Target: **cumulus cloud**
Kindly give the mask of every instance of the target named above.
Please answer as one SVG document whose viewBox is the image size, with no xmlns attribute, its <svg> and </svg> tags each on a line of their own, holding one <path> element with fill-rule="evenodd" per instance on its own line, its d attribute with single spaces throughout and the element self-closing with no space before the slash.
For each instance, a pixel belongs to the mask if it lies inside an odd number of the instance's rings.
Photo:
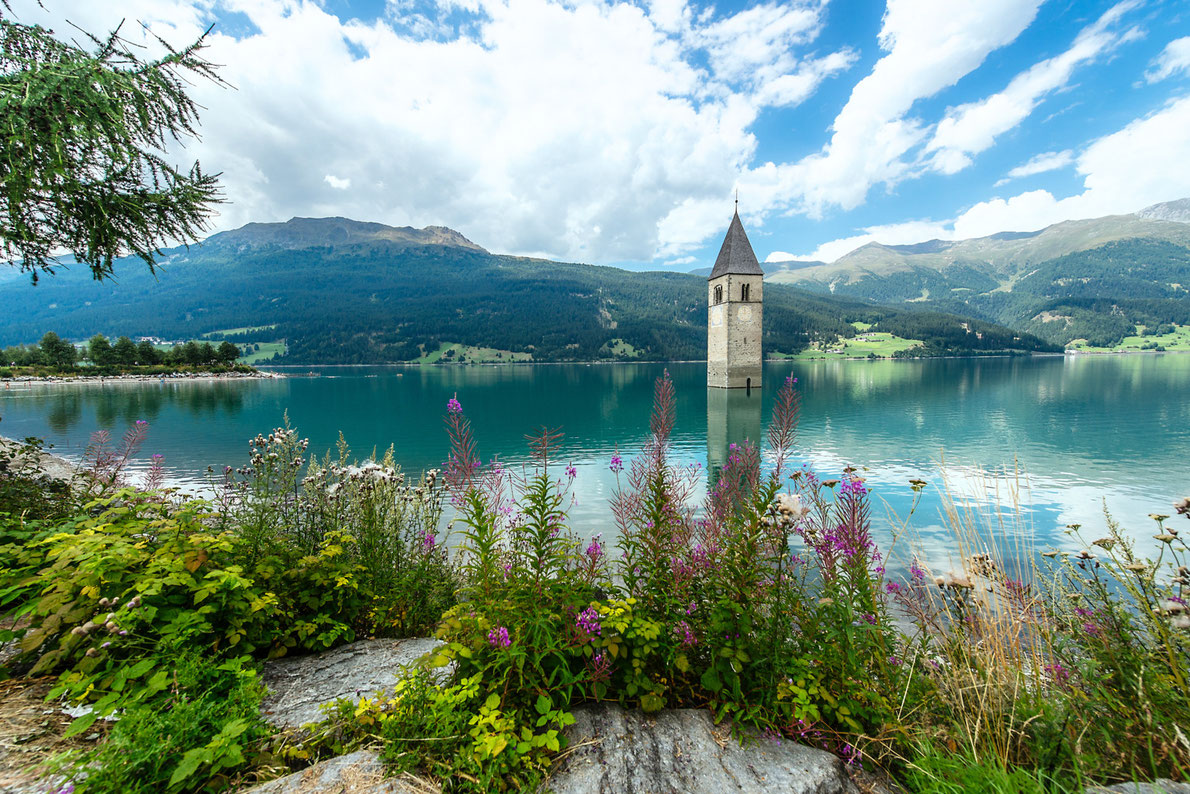
<svg viewBox="0 0 1190 794">
<path fill-rule="evenodd" d="M 1135 36 L 1121 22 L 1133 0 L 1120 3 L 1077 36 L 1067 52 L 1036 64 L 994 96 L 951 109 L 940 119 L 927 117 L 923 102 L 954 86 L 1033 23 L 1042 0 L 955 3 L 951 0 L 889 0 L 873 50 L 874 63 L 838 105 L 824 144 L 817 128 L 789 132 L 798 153 L 779 163 L 760 161 L 759 125 L 798 106 L 855 66 L 868 42 L 827 45 L 828 0 L 767 0 L 735 12 L 679 0 L 389 0 L 379 18 L 365 21 L 335 15 L 322 0 L 56 0 L 47 11 L 34 0 L 12 0 L 22 21 L 47 24 L 69 34 L 63 18 L 100 32 L 127 18 L 126 36 L 151 49 L 154 45 L 135 19 L 173 43 L 187 43 L 216 21 L 208 55 L 234 90 L 199 81 L 192 94 L 203 107 L 201 138 L 168 153 L 183 166 L 198 158 L 208 171 L 222 171 L 226 197 L 216 229 L 300 216 L 341 215 L 399 225 L 455 227 L 490 250 L 582 261 L 655 261 L 679 264 L 724 228 L 732 187 L 740 187 L 745 222 L 754 234 L 782 213 L 818 216 L 863 205 L 871 191 L 932 170 L 936 180 L 990 145 L 1048 95 L 1069 85 L 1072 72 Z M 846 246 L 870 241 L 911 242 L 1037 211 L 1040 218 L 1093 206 L 1097 200 L 1024 195 L 973 205 L 963 217 L 863 228 L 848 240 L 829 242 L 812 255 L 832 259 Z M 1150 160 L 1119 200 L 1151 190 L 1164 196 L 1180 169 L 1152 169 Z M 1091 146 L 1075 161 L 1091 195 L 1107 195 L 1096 180 L 1107 180 Z M 1174 41 L 1151 67 L 1150 75 L 1176 74 L 1181 50 Z M 1156 123 L 1172 106 L 1136 124 Z"/>
<path fill-rule="evenodd" d="M 1190 73 L 1190 35 L 1169 42 L 1160 54 L 1154 59 L 1145 75 L 1146 79 L 1149 83 L 1154 83 L 1175 75 L 1183 73 Z"/>
<path fill-rule="evenodd" d="M 610 0 L 573 3 L 550 0 L 439 0 L 430 3 L 390 0 L 381 18 L 366 22 L 340 18 L 313 0 L 132 0 L 118 8 L 91 0 L 54 2 L 54 17 L 31 0 L 17 0 L 21 17 L 36 22 L 70 17 L 90 29 L 104 29 L 125 16 L 142 19 L 170 41 L 185 42 L 231 11 L 245 23 L 224 34 L 217 24 L 208 55 L 235 91 L 199 83 L 193 94 L 203 106 L 202 139 L 171 155 L 182 161 L 198 158 L 210 171 L 222 171 L 227 200 L 217 227 L 330 213 L 402 225 L 442 224 L 458 228 L 491 250 L 587 261 L 647 260 L 684 254 L 721 226 L 730 190 L 757 150 L 752 125 L 764 108 L 796 105 L 855 60 L 851 50 L 814 48 L 826 12 L 823 0 L 770 2 L 727 13 L 693 12 L 683 0 L 654 0 L 643 7 Z M 717 208 L 713 219 L 686 210 L 690 200 Z"/>
<path fill-rule="evenodd" d="M 848 101 L 833 121 L 831 138 L 822 150 L 791 164 L 753 169 L 744 179 L 751 193 L 769 194 L 777 204 L 818 217 L 830 206 L 852 209 L 863 203 L 873 185 L 894 183 L 905 176 L 911 165 L 905 155 L 924 141 L 929 132 L 924 122 L 909 115 L 915 103 L 951 86 L 982 64 L 989 53 L 1013 41 L 1033 21 L 1041 0 L 1004 0 L 994 3 L 954 3 L 949 0 L 889 0 L 878 41 L 884 53 L 871 70 L 853 89 Z"/>
<path fill-rule="evenodd" d="M 809 254 L 795 258 L 831 261 L 872 240 L 887 244 L 913 243 L 933 238 L 951 240 L 981 237 L 1003 231 L 1035 231 L 1066 220 L 1132 213 L 1150 204 L 1190 197 L 1190 171 L 1168 165 L 1190 161 L 1190 96 L 1171 101 L 1159 110 L 1089 144 L 1073 163 L 1083 180 L 1083 191 L 1060 199 L 1047 190 L 1031 190 L 1006 198 L 996 198 L 976 203 L 953 219 L 942 221 L 918 221 L 865 228 L 861 234 L 828 242 Z"/>
<path fill-rule="evenodd" d="M 926 149 L 932 155 L 931 166 L 942 173 L 952 174 L 970 165 L 973 156 L 991 147 L 998 136 L 1014 128 L 1030 115 L 1047 95 L 1067 85 L 1077 68 L 1106 54 L 1139 35 L 1135 28 L 1118 31 L 1111 30 L 1127 12 L 1138 6 L 1140 0 L 1127 0 L 1113 6 L 1094 23 L 1081 31 L 1070 48 L 1058 56 L 1042 61 L 1015 77 L 1003 91 L 976 102 L 965 104 L 950 110 L 938 125 Z"/>
</svg>

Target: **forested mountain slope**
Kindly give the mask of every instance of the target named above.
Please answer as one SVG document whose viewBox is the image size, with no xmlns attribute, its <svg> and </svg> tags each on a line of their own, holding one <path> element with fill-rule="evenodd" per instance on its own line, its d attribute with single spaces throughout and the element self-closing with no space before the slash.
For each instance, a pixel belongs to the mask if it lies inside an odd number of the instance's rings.
<svg viewBox="0 0 1190 794">
<path fill-rule="evenodd" d="M 642 359 L 700 359 L 705 357 L 706 278 L 680 273 L 635 273 L 615 268 L 493 255 L 449 229 L 403 230 L 339 219 L 296 219 L 284 224 L 252 224 L 186 249 L 170 250 L 156 280 L 136 260 L 117 264 L 117 283 L 95 283 L 78 268 L 32 285 L 23 280 L 0 282 L 0 344 L 34 341 L 49 329 L 78 340 L 96 333 L 188 338 L 225 329 L 275 325 L 274 335 L 287 341 L 289 362 L 366 363 L 408 361 L 446 341 L 532 354 L 535 360 L 589 360 L 614 357 L 627 345 Z M 766 350 L 795 353 L 812 339 L 855 335 L 854 322 L 876 323 L 880 330 L 925 341 L 927 354 L 1049 349 L 1041 340 L 997 326 L 936 312 L 874 306 L 868 301 L 810 294 L 786 285 L 766 288 Z"/>
<path fill-rule="evenodd" d="M 770 264 L 770 280 L 825 294 L 863 299 L 891 305 L 911 304 L 975 317 L 1039 335 L 1058 345 L 1082 339 L 1095 346 L 1112 346 L 1141 326 L 1151 329 L 1170 324 L 1190 325 L 1190 226 L 1186 200 L 1153 206 L 1136 214 L 1060 223 L 1035 233 L 1006 233 L 972 240 L 930 241 L 915 245 L 889 246 L 870 243 L 829 264 L 789 263 L 789 268 Z"/>
</svg>

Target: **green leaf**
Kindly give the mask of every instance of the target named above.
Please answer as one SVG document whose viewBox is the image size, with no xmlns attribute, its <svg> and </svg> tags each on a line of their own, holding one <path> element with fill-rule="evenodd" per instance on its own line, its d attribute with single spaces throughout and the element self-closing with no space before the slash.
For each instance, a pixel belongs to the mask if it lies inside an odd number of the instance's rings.
<svg viewBox="0 0 1190 794">
<path fill-rule="evenodd" d="M 659 711 L 663 708 L 665 703 L 664 698 L 654 693 L 650 693 L 643 696 L 640 701 L 641 709 L 646 713 L 651 713 Z"/>
<path fill-rule="evenodd" d="M 126 679 L 138 679 L 154 667 L 157 663 L 156 658 L 148 658 L 141 661 L 132 666 L 126 674 Z"/>
<path fill-rule="evenodd" d="M 539 714 L 544 715 L 552 708 L 552 701 L 544 695 L 539 695 L 534 706 Z"/>
<path fill-rule="evenodd" d="M 74 720 L 63 734 L 64 739 L 73 737 L 78 735 L 92 726 L 99 716 L 97 712 L 93 710 Z"/>
<path fill-rule="evenodd" d="M 175 786 L 184 780 L 192 776 L 206 759 L 205 756 L 209 755 L 209 751 L 205 748 L 196 748 L 186 752 L 178 766 L 174 771 L 169 782 L 169 786 Z"/>
<path fill-rule="evenodd" d="M 701 682 L 704 688 L 715 693 L 719 692 L 723 686 L 718 671 L 714 668 L 708 668 L 701 677 Z"/>
</svg>

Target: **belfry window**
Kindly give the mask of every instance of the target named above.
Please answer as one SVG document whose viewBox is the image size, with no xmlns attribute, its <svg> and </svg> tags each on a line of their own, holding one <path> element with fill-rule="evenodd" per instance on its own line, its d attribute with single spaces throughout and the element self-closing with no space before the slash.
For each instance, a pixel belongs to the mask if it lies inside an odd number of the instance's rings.
<svg viewBox="0 0 1190 794">
<path fill-rule="evenodd" d="M 749 300 L 749 289 L 750 285 L 746 283 L 741 286 L 741 300 L 745 302 Z"/>
<path fill-rule="evenodd" d="M 723 299 L 723 289 L 722 285 L 717 285 L 714 290 L 714 302 L 716 305 L 722 303 Z"/>
</svg>

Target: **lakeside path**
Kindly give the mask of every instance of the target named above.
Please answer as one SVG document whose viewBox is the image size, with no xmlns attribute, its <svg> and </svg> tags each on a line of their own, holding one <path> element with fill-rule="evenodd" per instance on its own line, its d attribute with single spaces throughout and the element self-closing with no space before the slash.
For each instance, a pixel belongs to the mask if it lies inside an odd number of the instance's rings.
<svg viewBox="0 0 1190 794">
<path fill-rule="evenodd" d="M 140 374 L 129 374 L 109 376 L 91 375 L 57 376 L 23 376 L 0 379 L 6 389 L 10 389 L 14 386 L 31 385 L 95 385 L 138 384 L 158 382 L 213 382 L 235 380 L 268 380 L 286 378 L 284 373 L 258 371 L 253 373 L 230 372 L 226 373 L 201 372 L 193 373 L 174 373 L 154 375 Z"/>
</svg>

